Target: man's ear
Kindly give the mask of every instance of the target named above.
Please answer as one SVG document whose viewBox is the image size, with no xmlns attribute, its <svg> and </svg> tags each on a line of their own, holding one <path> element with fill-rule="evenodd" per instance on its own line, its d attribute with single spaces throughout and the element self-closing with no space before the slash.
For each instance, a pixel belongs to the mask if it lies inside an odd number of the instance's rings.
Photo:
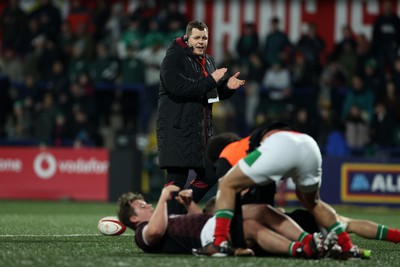
<svg viewBox="0 0 400 267">
<path fill-rule="evenodd" d="M 128 219 L 134 224 L 135 224 L 140 221 L 139 220 L 137 217 L 137 216 L 132 216 Z"/>
</svg>

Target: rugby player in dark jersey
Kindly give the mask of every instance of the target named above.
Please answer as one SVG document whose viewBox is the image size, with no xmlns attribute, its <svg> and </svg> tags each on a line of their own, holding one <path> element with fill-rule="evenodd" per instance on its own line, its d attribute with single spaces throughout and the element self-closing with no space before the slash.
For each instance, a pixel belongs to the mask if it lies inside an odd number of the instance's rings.
<svg viewBox="0 0 400 267">
<path fill-rule="evenodd" d="M 170 185 L 163 188 L 155 210 L 151 204 L 146 203 L 142 195 L 131 193 L 126 193 L 121 196 L 118 202 L 119 207 L 118 216 L 122 223 L 135 231 L 135 241 L 139 248 L 148 253 L 166 253 L 185 254 L 192 253 L 192 248 L 201 246 L 200 233 L 204 225 L 213 215 L 209 213 L 193 213 L 190 206 L 195 207 L 190 204 L 188 214 L 179 216 L 168 216 L 167 211 L 167 201 L 170 199 L 171 193 L 179 191 L 179 186 Z"/>
</svg>

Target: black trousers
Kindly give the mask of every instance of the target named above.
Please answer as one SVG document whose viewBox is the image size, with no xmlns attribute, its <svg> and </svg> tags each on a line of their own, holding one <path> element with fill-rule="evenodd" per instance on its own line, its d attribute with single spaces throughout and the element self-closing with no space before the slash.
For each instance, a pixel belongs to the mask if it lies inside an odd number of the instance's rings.
<svg viewBox="0 0 400 267">
<path fill-rule="evenodd" d="M 178 186 L 181 190 L 186 189 L 193 189 L 193 201 L 197 203 L 201 200 L 208 191 L 214 186 L 218 179 L 214 174 L 214 170 L 211 164 L 207 163 L 205 168 L 176 167 L 167 167 L 166 185 L 172 184 Z M 177 193 L 172 194 L 171 199 L 168 204 L 168 214 L 186 214 L 186 209 L 175 200 Z M 195 177 L 189 177 L 191 169 L 193 172 Z"/>
</svg>

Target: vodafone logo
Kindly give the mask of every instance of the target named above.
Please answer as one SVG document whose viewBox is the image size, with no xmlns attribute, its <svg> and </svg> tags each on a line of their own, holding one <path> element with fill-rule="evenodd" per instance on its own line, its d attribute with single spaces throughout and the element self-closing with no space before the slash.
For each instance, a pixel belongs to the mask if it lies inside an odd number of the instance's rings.
<svg viewBox="0 0 400 267">
<path fill-rule="evenodd" d="M 35 174 L 40 178 L 45 179 L 50 179 L 55 173 L 57 169 L 56 159 L 55 158 L 52 154 L 45 152 L 38 154 L 34 160 L 34 161 L 33 165 Z"/>
<path fill-rule="evenodd" d="M 85 158 L 79 157 L 77 158 L 61 159 L 51 153 L 47 152 L 41 152 L 34 158 L 33 165 L 34 172 L 39 178 L 44 179 L 49 179 L 53 177 L 56 173 L 64 175 L 103 175 L 108 173 L 109 162 L 106 160 L 100 160 L 95 157 Z"/>
</svg>

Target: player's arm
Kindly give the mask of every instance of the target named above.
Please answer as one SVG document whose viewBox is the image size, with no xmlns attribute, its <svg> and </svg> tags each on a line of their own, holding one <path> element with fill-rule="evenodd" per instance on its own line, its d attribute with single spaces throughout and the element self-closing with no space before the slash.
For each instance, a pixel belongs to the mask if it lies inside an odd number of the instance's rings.
<svg viewBox="0 0 400 267">
<path fill-rule="evenodd" d="M 184 189 L 186 190 L 181 190 L 178 195 L 175 198 L 179 203 L 185 207 L 188 212 L 188 214 L 195 214 L 202 213 L 202 210 L 192 199 L 193 190 L 191 189 Z"/>
<path fill-rule="evenodd" d="M 170 185 L 163 188 L 155 210 L 148 223 L 143 230 L 143 236 L 144 240 L 149 244 L 147 245 L 152 245 L 159 241 L 164 235 L 167 229 L 168 223 L 167 201 L 169 200 L 172 192 L 179 191 L 179 187 L 174 185 Z"/>
</svg>

